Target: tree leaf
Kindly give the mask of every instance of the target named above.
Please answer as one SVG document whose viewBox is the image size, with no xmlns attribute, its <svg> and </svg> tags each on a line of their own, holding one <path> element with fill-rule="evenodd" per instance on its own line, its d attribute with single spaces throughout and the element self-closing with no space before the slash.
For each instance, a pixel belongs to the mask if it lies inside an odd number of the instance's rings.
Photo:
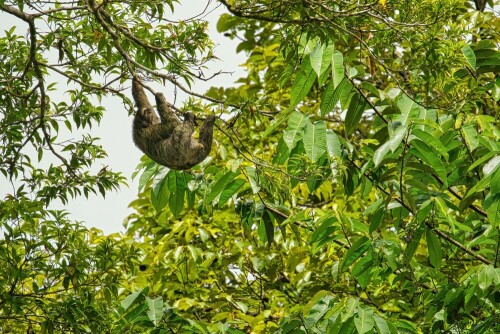
<svg viewBox="0 0 500 334">
<path fill-rule="evenodd" d="M 351 82 L 346 78 L 339 83 L 339 86 L 335 89 L 339 91 L 339 98 L 341 109 L 343 110 L 347 109 L 354 92 L 355 92 L 355 89 Z"/>
<path fill-rule="evenodd" d="M 386 210 L 385 206 L 382 206 L 376 210 L 371 219 L 370 225 L 369 228 L 369 233 L 373 233 L 374 231 L 378 229 L 378 228 L 382 222 L 385 215 Z"/>
<path fill-rule="evenodd" d="M 154 207 L 157 211 L 161 210 L 167 205 L 170 194 L 170 193 L 168 189 L 168 178 L 166 175 L 160 182 L 156 184 L 152 191 L 151 197 L 151 201 Z"/>
<path fill-rule="evenodd" d="M 489 152 L 477 159 L 468 167 L 467 172 L 469 172 L 480 165 L 489 160 L 493 157 L 499 154 L 498 153 L 497 151 L 492 151 L 490 152 Z"/>
<path fill-rule="evenodd" d="M 389 326 L 386 320 L 376 314 L 373 314 L 373 317 L 375 322 L 375 326 L 378 334 L 392 334 L 393 332 L 391 331 Z"/>
<path fill-rule="evenodd" d="M 413 234 L 412 237 L 405 250 L 405 255 L 408 262 L 410 262 L 413 257 L 416 250 L 417 249 L 423 234 L 424 230 L 424 229 L 423 225 L 419 225 L 416 229 Z"/>
<path fill-rule="evenodd" d="M 357 330 L 359 334 L 363 334 L 368 332 L 372 330 L 374 325 L 373 311 L 371 308 L 358 306 L 357 309 L 357 313 L 354 318 L 354 322 Z"/>
<path fill-rule="evenodd" d="M 285 164 L 285 163 L 289 157 L 290 151 L 287 146 L 283 138 L 281 138 L 278 142 L 278 146 L 277 146 L 275 155 L 273 158 L 272 162 L 278 165 L 282 165 Z"/>
<path fill-rule="evenodd" d="M 412 134 L 414 135 L 422 141 L 428 144 L 428 145 L 439 153 L 440 153 L 447 161 L 449 156 L 446 148 L 441 142 L 441 141 L 429 133 L 424 131 L 417 128 L 412 129 Z"/>
<path fill-rule="evenodd" d="M 277 118 L 275 118 L 272 122 L 266 129 L 263 133 L 261 137 L 264 138 L 275 131 L 284 121 L 288 119 L 288 117 L 293 110 L 294 106 L 279 114 Z"/>
<path fill-rule="evenodd" d="M 222 192 L 219 198 L 219 202 L 218 203 L 219 207 L 225 204 L 233 195 L 237 193 L 237 191 L 247 182 L 243 179 L 239 178 L 231 181 L 225 188 Z"/>
<path fill-rule="evenodd" d="M 288 126 L 283 135 L 283 139 L 290 151 L 294 148 L 297 142 L 303 138 L 304 132 L 304 128 L 308 122 L 309 118 L 302 113 L 295 110 L 290 116 L 288 120 Z"/>
<path fill-rule="evenodd" d="M 344 72 L 343 57 L 342 53 L 338 51 L 334 51 L 332 55 L 332 75 L 334 86 L 334 88 L 337 88 L 343 80 L 344 78 Z"/>
<path fill-rule="evenodd" d="M 316 77 L 315 73 L 311 66 L 310 57 L 306 56 L 303 61 L 299 68 L 297 76 L 291 90 L 291 94 L 290 107 L 292 109 L 300 103 L 307 95 L 311 89 Z"/>
<path fill-rule="evenodd" d="M 274 239 L 274 235 L 275 233 L 273 221 L 271 214 L 266 210 L 264 213 L 262 217 L 262 221 L 261 225 L 265 226 L 264 227 L 265 235 L 265 239 L 260 239 L 263 241 L 267 240 L 268 246 L 269 247 L 270 247 Z"/>
<path fill-rule="evenodd" d="M 331 131 L 327 131 L 327 149 L 330 156 L 333 157 L 340 159 L 341 157 L 342 151 L 340 142 L 339 137 L 335 133 Z"/>
<path fill-rule="evenodd" d="M 234 16 L 227 13 L 223 13 L 219 18 L 219 19 L 216 26 L 218 32 L 220 33 L 228 30 L 232 28 L 239 23 L 238 22 Z"/>
<path fill-rule="evenodd" d="M 213 203 L 216 198 L 228 185 L 235 177 L 239 175 L 239 173 L 230 171 L 229 171 L 223 175 L 216 181 L 214 181 L 215 183 L 210 186 L 210 190 L 208 194 L 206 196 L 204 200 L 205 205 L 206 204 Z"/>
<path fill-rule="evenodd" d="M 386 155 L 390 150 L 390 142 L 388 141 L 378 147 L 373 156 L 373 160 L 375 167 L 378 167 L 383 160 Z"/>
<path fill-rule="evenodd" d="M 362 236 L 354 243 L 351 246 L 344 256 L 341 262 L 339 267 L 339 271 L 342 272 L 353 263 L 360 257 L 370 249 L 372 245 L 371 240 L 369 240 L 367 236 Z"/>
<path fill-rule="evenodd" d="M 408 125 L 408 121 L 409 119 L 410 113 L 414 108 L 418 108 L 419 105 L 415 102 L 409 97 L 405 94 L 403 94 L 399 96 L 398 100 L 397 105 L 401 112 L 401 116 L 393 120 L 395 121 L 397 121 L 396 120 L 400 122 L 404 125 Z"/>
<path fill-rule="evenodd" d="M 407 126 L 400 126 L 393 132 L 389 140 L 388 139 L 389 146 L 392 152 L 394 153 L 399 147 L 405 135 L 407 130 Z"/>
<path fill-rule="evenodd" d="M 130 306 L 134 304 L 139 297 L 143 294 L 144 289 L 141 289 L 140 291 L 133 293 L 129 294 L 127 297 L 125 297 L 121 303 L 121 307 L 125 310 L 127 310 Z"/>
<path fill-rule="evenodd" d="M 163 301 L 161 296 L 154 299 L 152 299 L 148 297 L 146 297 L 146 301 L 149 309 L 147 313 L 148 317 L 153 323 L 156 327 L 157 326 L 159 325 L 162 319 L 163 315 Z"/>
<path fill-rule="evenodd" d="M 493 172 L 491 176 L 490 190 L 492 194 L 496 194 L 500 193 L 500 168 L 497 168 L 496 171 Z"/>
<path fill-rule="evenodd" d="M 476 57 L 471 47 L 467 45 L 467 46 L 462 47 L 461 50 L 471 68 L 474 70 L 476 69 Z"/>
<path fill-rule="evenodd" d="M 184 207 L 184 203 L 185 193 L 187 187 L 187 183 L 183 172 L 174 170 L 170 170 L 167 176 L 168 181 L 169 197 L 169 208 L 175 218 L 179 217 Z"/>
<path fill-rule="evenodd" d="M 492 265 L 483 265 L 478 275 L 478 280 L 479 288 L 484 291 L 493 283 L 494 278 L 495 274 L 496 276 L 495 269 Z"/>
<path fill-rule="evenodd" d="M 246 166 L 245 169 L 247 174 L 248 180 L 250 184 L 253 194 L 257 194 L 260 190 L 260 187 L 259 180 L 256 168 L 254 167 Z"/>
<path fill-rule="evenodd" d="M 322 58 L 321 68 L 320 73 L 318 78 L 318 82 L 319 86 L 323 86 L 325 82 L 329 76 L 330 72 L 326 70 L 328 70 L 332 62 L 332 56 L 334 51 L 334 47 L 333 43 L 328 45 L 324 47 Z"/>
<path fill-rule="evenodd" d="M 461 132 L 466 143 L 470 151 L 474 151 L 477 147 L 479 144 L 478 134 L 473 124 L 467 124 L 462 127 Z"/>
<path fill-rule="evenodd" d="M 438 175 L 446 187 L 448 183 L 447 180 L 447 173 L 446 168 L 441 160 L 428 145 L 419 139 L 411 140 L 411 146 L 415 148 L 409 151 L 422 160 L 426 164 L 434 169 L 435 173 Z"/>
<path fill-rule="evenodd" d="M 493 198 L 492 202 L 488 208 L 487 209 L 487 216 L 491 225 L 493 228 L 497 228 L 500 224 L 500 194 L 496 194 Z"/>
<path fill-rule="evenodd" d="M 342 320 L 345 322 L 347 318 L 351 318 L 354 314 L 354 312 L 358 306 L 359 305 L 359 301 L 357 298 L 349 297 L 348 298 L 346 304 L 342 311 Z"/>
<path fill-rule="evenodd" d="M 500 155 L 497 155 L 494 157 L 486 163 L 483 167 L 483 174 L 486 176 L 490 174 L 499 168 L 500 164 Z"/>
<path fill-rule="evenodd" d="M 367 101 L 357 92 L 355 92 L 352 98 L 346 115 L 345 124 L 345 130 L 347 135 L 352 134 L 356 128 L 357 128 L 362 115 L 368 105 Z"/>
<path fill-rule="evenodd" d="M 324 90 L 321 100 L 320 108 L 321 116 L 324 116 L 333 111 L 333 110 L 338 102 L 340 97 L 339 90 L 336 90 L 333 81 L 330 81 Z"/>
<path fill-rule="evenodd" d="M 321 72 L 323 59 L 324 45 L 318 44 L 312 51 L 310 55 L 311 66 L 314 71 L 318 77 L 320 76 Z"/>
<path fill-rule="evenodd" d="M 491 174 L 486 176 L 485 176 L 478 181 L 480 182 L 477 182 L 467 191 L 465 195 L 460 202 L 459 207 L 462 210 L 466 208 L 471 202 L 470 202 L 475 194 L 482 191 L 491 185 Z"/>
<path fill-rule="evenodd" d="M 426 229 L 425 234 L 426 234 L 426 238 L 428 249 L 428 254 L 430 263 L 432 264 L 434 268 L 438 268 L 441 266 L 442 256 L 442 252 L 441 248 L 440 243 L 437 237 L 430 229 Z"/>
<path fill-rule="evenodd" d="M 327 146 L 326 141 L 326 125 L 324 121 L 320 121 L 314 124 L 307 122 L 303 140 L 304 144 L 304 148 L 308 157 L 313 161 L 317 161 L 326 151 Z"/>
</svg>

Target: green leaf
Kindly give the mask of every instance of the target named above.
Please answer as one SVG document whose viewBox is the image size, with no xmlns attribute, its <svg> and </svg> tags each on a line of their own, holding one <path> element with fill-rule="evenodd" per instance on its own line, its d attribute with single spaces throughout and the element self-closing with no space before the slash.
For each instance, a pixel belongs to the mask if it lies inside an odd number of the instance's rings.
<svg viewBox="0 0 500 334">
<path fill-rule="evenodd" d="M 187 184 L 184 172 L 174 170 L 170 170 L 167 175 L 168 183 L 168 188 L 170 193 L 169 198 L 169 208 L 172 213 L 174 217 L 178 218 L 184 207 L 184 201 Z"/>
<path fill-rule="evenodd" d="M 327 134 L 327 149 L 330 156 L 333 157 L 340 159 L 341 157 L 342 151 L 340 141 L 338 137 L 334 132 L 328 131 Z"/>
<path fill-rule="evenodd" d="M 264 132 L 261 137 L 264 138 L 275 131 L 284 121 L 288 119 L 288 117 L 293 110 L 293 108 L 290 108 L 285 111 L 280 113 L 278 117 L 274 119 Z"/>
<path fill-rule="evenodd" d="M 302 113 L 295 110 L 290 116 L 288 120 L 288 126 L 283 135 L 283 139 L 290 151 L 294 148 L 297 142 L 303 138 L 304 132 L 304 128 L 308 122 L 309 118 Z"/>
<path fill-rule="evenodd" d="M 303 140 L 304 144 L 304 148 L 308 157 L 313 161 L 317 161 L 326 151 L 327 146 L 326 141 L 326 125 L 324 121 L 320 121 L 314 124 L 307 122 Z"/>
<path fill-rule="evenodd" d="M 233 16 L 227 13 L 223 13 L 219 18 L 219 19 L 216 26 L 218 32 L 220 33 L 228 30 L 234 27 L 238 22 Z"/>
<path fill-rule="evenodd" d="M 147 313 L 148 317 L 153 323 L 155 326 L 159 326 L 163 316 L 163 302 L 162 297 L 158 297 L 154 299 L 150 299 L 149 297 L 146 297 L 146 301 L 149 309 Z"/>
<path fill-rule="evenodd" d="M 497 151 L 491 151 L 482 156 L 474 161 L 473 164 L 471 164 L 467 170 L 467 172 L 469 172 L 480 165 L 489 160 L 493 157 L 499 154 L 498 153 Z"/>
<path fill-rule="evenodd" d="M 473 124 L 467 124 L 462 127 L 461 132 L 465 141 L 466 144 L 471 152 L 475 150 L 479 144 L 479 140 L 477 130 L 476 132 L 475 125 Z"/>
<path fill-rule="evenodd" d="M 420 208 L 417 213 L 417 222 L 420 224 L 422 224 L 429 215 L 433 206 L 433 204 L 431 200 L 430 199 L 426 201 L 420 206 Z"/>
<path fill-rule="evenodd" d="M 439 156 L 437 156 L 434 152 L 427 144 L 420 140 L 415 139 L 410 142 L 412 147 L 416 148 L 416 150 L 412 149 L 410 152 L 422 160 L 424 163 L 433 168 L 437 176 L 439 177 L 446 187 L 448 183 L 447 180 L 447 172 L 445 167 Z"/>
<path fill-rule="evenodd" d="M 398 149 L 405 135 L 407 130 L 407 126 L 400 126 L 393 132 L 388 141 L 389 145 L 390 148 L 393 153 Z"/>
<path fill-rule="evenodd" d="M 494 49 L 476 49 L 475 53 L 476 59 L 476 63 L 477 67 L 476 72 L 478 74 L 490 72 L 496 73 L 500 73 L 500 52 Z"/>
<path fill-rule="evenodd" d="M 496 194 L 500 193 L 500 168 L 496 169 L 491 176 L 490 189 L 490 190 L 492 194 Z"/>
<path fill-rule="evenodd" d="M 390 142 L 388 141 L 378 147 L 374 154 L 373 159 L 373 160 L 375 167 L 378 167 L 383 160 L 384 158 L 390 150 Z"/>
<path fill-rule="evenodd" d="M 247 313 L 248 311 L 248 306 L 244 303 L 239 301 L 235 301 L 235 303 L 238 307 L 243 313 Z"/>
<path fill-rule="evenodd" d="M 286 65 L 280 76 L 278 86 L 281 88 L 283 88 L 288 82 L 291 78 L 292 76 L 295 72 L 295 67 L 289 64 L 286 64 Z"/>
<path fill-rule="evenodd" d="M 438 268 L 441 266 L 442 256 L 442 252 L 441 248 L 440 243 L 437 237 L 430 229 L 426 229 L 425 233 L 426 235 L 426 239 L 428 248 L 428 252 L 429 260 L 433 267 Z"/>
<path fill-rule="evenodd" d="M 493 89 L 492 90 L 492 97 L 497 103 L 500 99 L 500 76 L 496 78 Z"/>
<path fill-rule="evenodd" d="M 274 164 L 281 165 L 285 164 L 285 163 L 289 157 L 290 151 L 282 137 L 278 142 L 278 146 L 277 146 L 275 155 L 272 160 Z"/>
<path fill-rule="evenodd" d="M 500 155 L 497 155 L 494 157 L 486 163 L 483 167 L 483 173 L 486 177 L 487 176 L 495 171 L 499 168 L 500 164 Z"/>
<path fill-rule="evenodd" d="M 391 331 L 391 330 L 386 320 L 382 318 L 376 314 L 373 314 L 373 317 L 375 322 L 375 326 L 378 334 L 388 334 L 397 333 L 397 331 L 395 332 Z"/>
<path fill-rule="evenodd" d="M 170 194 L 168 188 L 168 178 L 165 176 L 160 182 L 156 184 L 152 191 L 151 197 L 151 201 L 154 207 L 157 211 L 160 211 L 167 205 Z"/>
<path fill-rule="evenodd" d="M 417 128 L 412 129 L 412 134 L 414 135 L 422 141 L 428 144 L 428 145 L 439 153 L 440 153 L 447 161 L 449 156 L 446 148 L 441 142 L 441 141 L 434 136 L 429 133 L 424 131 Z"/>
<path fill-rule="evenodd" d="M 152 161 L 148 163 L 145 169 L 141 175 L 139 181 L 138 191 L 140 192 L 146 185 L 156 173 L 158 169 L 158 165 Z"/>
<path fill-rule="evenodd" d="M 371 240 L 369 240 L 367 236 L 362 236 L 354 243 L 351 246 L 344 256 L 341 262 L 339 267 L 339 271 L 342 272 L 353 263 L 358 259 L 371 248 L 372 244 Z"/>
<path fill-rule="evenodd" d="M 433 199 L 435 203 L 436 212 L 441 212 L 442 216 L 447 220 L 450 226 L 453 233 L 455 233 L 455 225 L 454 221 L 450 216 L 448 212 L 448 206 L 444 200 L 444 199 L 438 196 L 439 197 L 433 197 Z"/>
<path fill-rule="evenodd" d="M 334 50 L 334 46 L 335 45 L 331 44 L 324 47 L 322 58 L 321 68 L 320 73 L 318 80 L 319 87 L 320 86 L 322 86 L 328 78 L 330 72 L 326 70 L 328 70 L 330 66 L 332 61 L 332 57 Z"/>
<path fill-rule="evenodd" d="M 496 194 L 493 198 L 492 202 L 488 208 L 487 209 L 487 216 L 490 223 L 493 228 L 496 228 L 500 226 L 500 194 Z"/>
<path fill-rule="evenodd" d="M 396 122 L 396 120 L 400 122 L 404 125 L 408 125 L 408 121 L 409 119 L 410 113 L 414 108 L 418 108 L 420 106 L 405 94 L 402 94 L 398 99 L 397 105 L 401 112 L 401 116 L 395 119 Z"/>
<path fill-rule="evenodd" d="M 214 202 L 215 198 L 232 182 L 235 177 L 239 175 L 239 173 L 230 171 L 229 171 L 223 175 L 213 184 L 211 184 L 209 193 L 207 195 L 204 200 L 204 203 L 207 204 Z"/>
<path fill-rule="evenodd" d="M 219 207 L 223 205 L 235 194 L 236 194 L 239 189 L 244 185 L 246 181 L 244 179 L 238 178 L 239 179 L 235 179 L 228 184 L 219 197 L 219 201 L 218 203 Z"/>
<path fill-rule="evenodd" d="M 352 83 L 346 78 L 339 84 L 339 86 L 335 89 L 339 91 L 339 98 L 341 109 L 344 110 L 348 108 L 348 105 L 355 91 L 355 89 Z"/>
<path fill-rule="evenodd" d="M 478 182 L 466 192 L 465 196 L 462 199 L 459 205 L 459 208 L 463 210 L 464 209 L 470 204 L 470 201 L 476 193 L 480 192 L 487 188 L 491 183 L 491 174 L 486 176 L 485 176 Z"/>
<path fill-rule="evenodd" d="M 336 90 L 334 86 L 334 82 L 330 81 L 324 90 L 321 100 L 320 108 L 321 116 L 324 116 L 331 112 L 332 112 L 339 100 L 340 96 L 339 91 L 341 90 Z"/>
<path fill-rule="evenodd" d="M 470 46 L 465 46 L 461 48 L 461 50 L 471 68 L 475 70 L 476 68 L 476 57 L 474 53 L 474 52 Z"/>
<path fill-rule="evenodd" d="M 320 250 L 322 246 L 333 239 L 331 236 L 338 228 L 338 227 L 334 225 L 337 220 L 334 216 L 328 216 L 330 217 L 320 219 L 317 223 L 321 225 L 316 229 L 314 231 L 310 237 L 310 242 L 313 244 L 312 253 L 315 254 Z"/>
<path fill-rule="evenodd" d="M 490 287 L 494 280 L 494 277 L 497 275 L 493 266 L 494 265 L 483 265 L 478 275 L 478 278 L 479 288 L 484 291 Z"/>
<path fill-rule="evenodd" d="M 320 44 L 318 44 L 312 51 L 310 55 L 311 66 L 314 71 L 319 78 L 321 71 L 323 59 L 324 46 Z"/>
<path fill-rule="evenodd" d="M 342 311 L 342 320 L 345 322 L 347 318 L 351 318 L 354 313 L 355 309 L 357 308 L 359 304 L 359 300 L 357 298 L 349 297 L 348 298 L 346 304 Z"/>
<path fill-rule="evenodd" d="M 306 56 L 299 68 L 297 76 L 291 90 L 291 95 L 290 108 L 292 109 L 300 103 L 307 95 L 311 89 L 316 77 L 315 73 L 311 66 L 310 57 Z"/>
<path fill-rule="evenodd" d="M 353 276 L 358 278 L 362 277 L 364 273 L 371 269 L 373 267 L 378 265 L 374 263 L 372 254 L 368 253 L 367 255 L 359 259 L 353 267 L 351 272 Z"/>
<path fill-rule="evenodd" d="M 125 297 L 121 303 L 121 307 L 125 310 L 127 310 L 130 306 L 134 304 L 139 297 L 143 294 L 144 290 L 145 289 L 141 289 L 141 290 L 135 293 L 130 294 L 126 297 Z"/>
<path fill-rule="evenodd" d="M 377 230 L 380 225 L 382 222 L 385 215 L 386 210 L 385 206 L 382 206 L 376 210 L 371 219 L 369 230 L 369 232 L 370 234 Z"/>
<path fill-rule="evenodd" d="M 395 326 L 397 329 L 395 328 L 394 333 L 414 334 L 416 334 L 418 333 L 413 326 L 413 324 L 408 321 L 399 319 L 395 321 Z"/>
<path fill-rule="evenodd" d="M 263 215 L 261 223 L 259 225 L 259 235 L 262 242 L 267 242 L 268 246 L 269 247 L 270 247 L 274 239 L 274 225 L 271 217 L 268 211 L 266 210 Z"/>
<path fill-rule="evenodd" d="M 259 180 L 256 168 L 254 167 L 246 166 L 245 169 L 247 174 L 248 180 L 250 184 L 253 194 L 257 194 L 260 190 L 260 187 Z"/>
<path fill-rule="evenodd" d="M 337 88 L 343 80 L 344 79 L 344 75 L 343 54 L 338 51 L 334 51 L 332 55 L 332 75 L 334 86 L 334 88 Z"/>
<path fill-rule="evenodd" d="M 144 303 L 137 306 L 131 310 L 126 313 L 123 317 L 123 321 L 124 319 L 126 323 L 138 323 L 142 322 L 146 319 L 147 320 L 148 319 L 144 312 L 148 310 L 148 304 Z"/>
<path fill-rule="evenodd" d="M 296 319 L 290 319 L 282 325 L 281 326 L 281 332 L 284 334 L 290 334 L 294 332 L 291 332 L 302 325 L 301 321 Z"/>
<path fill-rule="evenodd" d="M 371 308 L 358 306 L 357 309 L 357 314 L 355 315 L 354 322 L 357 330 L 359 334 L 363 334 L 368 332 L 372 330 L 374 325 L 373 311 Z"/>
<path fill-rule="evenodd" d="M 355 92 L 351 100 L 346 116 L 345 123 L 345 127 L 346 135 L 351 135 L 358 126 L 360 120 L 363 113 L 366 109 L 368 105 L 367 101 L 357 92 Z"/>
</svg>

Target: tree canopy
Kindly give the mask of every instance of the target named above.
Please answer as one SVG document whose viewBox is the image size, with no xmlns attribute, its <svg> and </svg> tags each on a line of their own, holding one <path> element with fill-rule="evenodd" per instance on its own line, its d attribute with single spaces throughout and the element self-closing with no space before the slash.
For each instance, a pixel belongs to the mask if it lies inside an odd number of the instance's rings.
<svg viewBox="0 0 500 334">
<path fill-rule="evenodd" d="M 217 22 L 217 32 L 239 42 L 235 52 L 246 54 L 245 75 L 228 87 L 213 87 L 204 93 L 192 89 L 194 83 L 226 75 L 223 71 L 209 75 L 211 66 L 218 59 L 203 15 L 176 22 L 170 14 L 190 1 L 160 0 L 150 1 L 72 0 L 66 1 L 0 1 L 1 12 L 17 22 L 0 36 L 0 172 L 10 191 L 0 201 L 0 333 L 375 333 L 494 333 L 500 330 L 500 126 L 500 20 L 493 0 L 259 0 L 207 0 L 205 14 L 218 5 L 226 9 Z M 100 230 L 87 228 L 55 205 L 119 189 L 129 177 L 105 166 L 106 153 L 93 133 L 106 111 L 106 99 L 112 96 L 122 99 L 124 112 L 135 113 L 129 89 L 133 75 L 139 75 L 149 84 L 169 84 L 189 96 L 174 108 L 179 115 L 189 110 L 202 119 L 213 113 L 217 118 L 211 157 L 189 171 L 168 170 L 144 156 L 134 174 L 140 183 L 138 197 L 130 205 L 134 212 L 125 219 L 126 233 L 105 236 Z"/>
</svg>

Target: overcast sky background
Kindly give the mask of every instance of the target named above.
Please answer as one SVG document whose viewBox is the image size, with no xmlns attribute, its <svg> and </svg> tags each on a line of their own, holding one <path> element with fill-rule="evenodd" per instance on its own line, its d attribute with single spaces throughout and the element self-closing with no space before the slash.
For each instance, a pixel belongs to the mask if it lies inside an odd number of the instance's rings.
<svg viewBox="0 0 500 334">
<path fill-rule="evenodd" d="M 108 192 L 105 199 L 98 195 L 90 195 L 88 200 L 82 196 L 72 200 L 66 205 L 52 208 L 67 210 L 71 214 L 71 219 L 84 222 L 87 227 L 97 227 L 107 234 L 124 231 L 123 222 L 127 215 L 132 212 L 128 207 L 129 203 L 137 197 L 138 179 L 132 180 L 131 176 L 140 160 L 142 153 L 134 145 L 131 135 L 131 126 L 132 118 L 123 107 L 119 99 L 115 98 L 101 101 L 106 111 L 99 127 L 94 126 L 91 131 L 92 136 L 101 138 L 100 143 L 108 154 L 108 158 L 97 162 L 98 169 L 105 165 L 116 171 L 120 171 L 127 179 L 129 187 L 123 186 L 116 192 Z M 240 77 L 244 75 L 244 70 L 239 65 L 245 61 L 245 54 L 236 54 L 237 40 L 231 40 L 216 31 L 216 24 L 221 14 L 226 12 L 225 8 L 214 1 L 190 0 L 181 0 L 181 4 L 176 5 L 174 14 L 170 16 L 169 20 L 187 19 L 202 13 L 209 2 L 210 4 L 204 15 L 205 19 L 209 22 L 209 34 L 216 45 L 215 54 L 220 60 L 209 63 L 209 74 L 221 70 L 234 73 L 220 75 L 207 82 L 198 82 L 193 86 L 192 90 L 199 93 L 204 93 L 212 86 L 231 86 Z M 21 32 L 26 30 L 26 24 L 10 15 L 0 12 L 0 35 L 4 36 L 4 31 L 16 26 Z M 7 180 L 0 176 L 0 199 L 7 193 L 12 192 L 12 188 Z M 173 85 L 163 87 L 162 92 L 171 100 L 174 95 Z M 180 107 L 187 96 L 178 90 L 176 97 L 176 105 Z M 66 90 L 66 79 L 57 86 Z M 152 99 L 152 95 L 148 96 Z"/>
</svg>

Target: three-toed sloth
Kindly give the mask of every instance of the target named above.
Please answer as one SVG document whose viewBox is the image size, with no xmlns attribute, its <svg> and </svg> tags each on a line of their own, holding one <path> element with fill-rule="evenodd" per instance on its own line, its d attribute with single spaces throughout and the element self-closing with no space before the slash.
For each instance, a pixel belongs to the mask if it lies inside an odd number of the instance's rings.
<svg viewBox="0 0 500 334">
<path fill-rule="evenodd" d="M 160 117 L 157 116 L 145 93 L 144 89 L 139 79 L 134 78 L 132 84 L 132 95 L 138 109 L 133 122 L 133 139 L 138 148 L 154 161 L 171 169 L 180 170 L 188 169 L 196 165 L 205 159 L 211 150 L 213 134 L 213 128 L 215 116 L 208 116 L 200 127 L 199 134 L 199 139 L 194 138 L 196 119 L 192 113 L 186 113 L 184 122 L 180 121 L 171 108 L 162 93 L 156 93 L 155 98 L 158 112 Z"/>
</svg>

